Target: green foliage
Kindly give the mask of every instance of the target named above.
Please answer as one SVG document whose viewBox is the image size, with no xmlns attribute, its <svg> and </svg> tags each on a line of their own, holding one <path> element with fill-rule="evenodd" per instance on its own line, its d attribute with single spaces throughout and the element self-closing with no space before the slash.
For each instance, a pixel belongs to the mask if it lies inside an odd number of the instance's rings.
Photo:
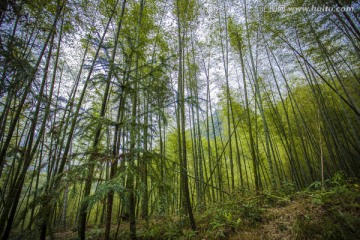
<svg viewBox="0 0 360 240">
<path fill-rule="evenodd" d="M 149 222 L 146 228 L 140 228 L 138 232 L 138 237 L 141 239 L 217 239 L 225 239 L 235 231 L 239 231 L 242 229 L 251 228 L 258 225 L 262 220 L 262 211 L 259 205 L 259 200 L 256 198 L 248 198 L 250 199 L 232 200 L 208 206 L 206 211 L 202 213 L 196 213 L 195 217 L 198 224 L 197 231 L 190 230 L 187 224 L 187 220 L 172 216 L 165 215 L 153 216 Z"/>
<path fill-rule="evenodd" d="M 23 231 L 15 236 L 14 236 L 9 239 L 14 240 L 29 240 L 38 239 L 40 235 L 39 231 L 38 230 L 40 229 L 34 229 L 32 230 L 27 230 Z"/>
<path fill-rule="evenodd" d="M 104 235 L 104 229 L 102 228 L 92 228 L 94 229 L 90 229 L 87 233 L 87 239 L 92 240 L 96 240 L 100 238 Z"/>
<path fill-rule="evenodd" d="M 187 26 L 187 24 L 195 19 L 198 9 L 198 4 L 196 0 L 189 0 L 185 1 L 178 1 L 176 2 L 177 6 L 177 9 L 180 19 L 179 19 L 184 26 Z M 176 12 L 175 16 L 177 14 Z"/>
<path fill-rule="evenodd" d="M 241 51 L 240 50 L 243 52 L 245 48 L 244 40 L 243 37 L 244 31 L 242 27 L 242 25 L 238 24 L 235 22 L 234 18 L 230 17 L 228 20 L 228 28 L 231 46 L 237 51 Z"/>
<path fill-rule="evenodd" d="M 227 238 L 229 234 L 235 231 L 239 231 L 246 228 L 251 227 L 257 226 L 262 220 L 262 211 L 258 204 L 259 202 L 257 198 L 245 198 L 240 200 L 231 200 L 209 206 L 206 211 L 198 216 L 198 222 L 200 230 L 200 235 L 204 235 L 205 238 L 208 237 L 215 239 L 223 239 Z"/>
<path fill-rule="evenodd" d="M 142 229 L 138 231 L 138 237 L 141 239 L 162 239 L 167 240 L 178 239 L 182 236 L 186 235 L 188 236 L 192 234 L 189 229 L 189 232 L 187 231 L 182 232 L 181 229 L 178 219 L 171 218 L 170 216 L 166 216 L 158 217 L 154 216 L 150 222 L 147 228 Z"/>
<path fill-rule="evenodd" d="M 261 194 L 261 201 L 264 207 L 282 207 L 287 205 L 291 202 L 290 197 L 292 195 L 289 195 L 281 191 L 282 192 L 271 192 L 267 191 Z"/>
<path fill-rule="evenodd" d="M 107 16 L 111 16 L 116 9 L 116 0 L 102 0 L 104 1 L 100 1 L 99 6 L 99 10 L 101 14 Z M 118 5 L 120 5 L 119 3 Z"/>
<path fill-rule="evenodd" d="M 320 190 L 322 186 L 322 185 L 321 181 L 317 181 L 313 182 L 312 184 L 310 184 L 308 188 L 311 190 Z M 328 180 L 324 181 L 327 182 L 328 182 Z"/>
<path fill-rule="evenodd" d="M 197 239 L 197 235 L 199 233 L 196 231 L 194 231 L 190 229 L 187 229 L 182 231 L 184 238 L 189 240 L 192 239 Z"/>
<path fill-rule="evenodd" d="M 345 185 L 346 183 L 346 179 L 344 173 L 345 172 L 339 172 L 335 173 L 331 180 L 331 182 L 334 188 L 335 187 L 340 187 Z"/>
<path fill-rule="evenodd" d="M 293 239 L 299 240 L 304 239 L 317 239 L 320 237 L 317 230 L 318 230 L 316 225 L 311 223 L 311 219 L 306 214 L 305 216 L 301 215 L 297 217 L 295 222 L 292 228 L 292 235 Z"/>
<path fill-rule="evenodd" d="M 312 215 L 298 216 L 293 227 L 292 236 L 296 239 L 357 239 L 360 234 L 360 194 L 358 182 L 354 180 L 346 181 L 343 174 L 341 172 L 334 174 L 333 178 L 327 181 L 330 187 L 325 191 L 312 188 L 308 189 L 313 204 L 320 206 L 321 210 L 321 216 Z M 310 186 L 317 186 L 319 182 L 316 182 Z"/>
<path fill-rule="evenodd" d="M 282 185 L 282 192 L 286 194 L 287 195 L 291 194 L 295 192 L 295 186 L 294 182 L 290 181 L 283 181 L 281 187 Z"/>
<path fill-rule="evenodd" d="M 121 198 L 124 199 L 126 190 L 123 186 L 123 185 L 119 183 L 119 179 L 116 178 L 111 180 L 102 183 L 98 185 L 96 192 L 85 199 L 83 200 L 89 202 L 88 208 L 89 206 L 90 210 L 96 203 L 104 199 L 110 191 L 115 191 L 113 192 L 118 193 Z"/>
</svg>

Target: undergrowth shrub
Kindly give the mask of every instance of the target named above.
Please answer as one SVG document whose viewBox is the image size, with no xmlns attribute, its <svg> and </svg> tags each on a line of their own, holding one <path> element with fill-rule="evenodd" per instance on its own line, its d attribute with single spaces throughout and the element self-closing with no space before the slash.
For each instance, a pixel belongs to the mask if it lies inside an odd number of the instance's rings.
<svg viewBox="0 0 360 240">
<path fill-rule="evenodd" d="M 293 223 L 292 232 L 292 237 L 294 240 L 317 239 L 321 239 L 321 236 L 318 230 L 319 226 L 316 221 L 315 223 L 313 220 L 309 215 L 301 215 L 296 218 L 296 220 L 294 224 Z"/>
<path fill-rule="evenodd" d="M 281 184 L 281 188 L 283 193 L 287 195 L 289 195 L 295 193 L 296 189 L 294 182 L 290 181 L 283 181 Z"/>
<path fill-rule="evenodd" d="M 282 191 L 278 192 L 272 192 L 266 191 L 260 196 L 261 198 L 261 202 L 263 207 L 283 207 L 287 205 L 291 202 L 290 197 L 290 196 L 283 193 Z"/>
<path fill-rule="evenodd" d="M 208 239 L 226 239 L 231 233 L 242 230 L 247 228 L 256 227 L 262 220 L 262 210 L 259 203 L 259 198 L 255 197 L 244 199 L 234 199 L 226 201 L 222 203 L 215 204 L 208 206 L 206 211 L 201 214 L 197 214 L 197 221 L 201 237 Z"/>
<path fill-rule="evenodd" d="M 319 206 L 321 210 L 321 216 L 312 216 L 305 218 L 297 219 L 295 223 L 294 223 L 292 235 L 294 239 L 324 239 L 335 240 L 340 239 L 353 240 L 360 239 L 360 191 L 359 184 L 357 179 L 346 179 L 342 173 L 335 173 L 334 177 L 326 181 L 326 191 L 321 191 L 318 184 L 313 184 L 306 190 L 311 197 L 312 203 Z"/>
<path fill-rule="evenodd" d="M 154 239 L 154 240 L 161 239 L 167 240 L 178 239 L 182 236 L 181 226 L 181 222 L 177 219 L 172 218 L 168 216 L 163 216 L 162 219 L 155 219 L 149 222 L 149 224 L 146 228 L 142 228 L 138 230 L 138 238 L 141 239 L 151 240 Z"/>
</svg>

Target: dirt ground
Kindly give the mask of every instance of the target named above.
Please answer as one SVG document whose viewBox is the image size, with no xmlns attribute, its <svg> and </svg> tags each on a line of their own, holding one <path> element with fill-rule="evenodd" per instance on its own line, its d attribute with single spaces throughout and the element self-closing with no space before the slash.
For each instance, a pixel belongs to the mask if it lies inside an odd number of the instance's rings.
<svg viewBox="0 0 360 240">
<path fill-rule="evenodd" d="M 239 232 L 232 235 L 229 239 L 232 240 L 265 240 L 270 240 L 279 239 L 286 240 L 293 239 L 294 233 L 296 236 L 297 226 L 297 221 L 303 220 L 312 216 L 313 220 L 311 221 L 321 221 L 322 210 L 319 206 L 312 204 L 310 199 L 299 199 L 291 202 L 287 205 L 283 207 L 271 208 L 265 210 L 264 215 L 264 222 L 260 226 L 256 226 L 255 228 Z M 318 216 L 316 219 L 313 216 Z"/>
</svg>

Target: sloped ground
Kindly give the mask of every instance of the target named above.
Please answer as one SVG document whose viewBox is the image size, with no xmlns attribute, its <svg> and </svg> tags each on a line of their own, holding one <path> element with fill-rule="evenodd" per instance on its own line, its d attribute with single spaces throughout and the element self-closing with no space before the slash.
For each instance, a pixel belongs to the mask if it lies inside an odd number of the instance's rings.
<svg viewBox="0 0 360 240">
<path fill-rule="evenodd" d="M 334 239 L 360 240 L 360 193 L 358 184 L 344 188 L 340 188 L 327 192 L 317 192 L 309 194 L 301 193 L 284 206 L 272 207 L 263 210 L 263 220 L 258 226 L 234 233 L 228 238 L 232 240 L 239 239 L 245 240 L 250 239 L 256 240 L 259 239 L 271 240 L 276 239 L 282 239 L 286 240 L 295 239 Z"/>
<path fill-rule="evenodd" d="M 353 183 L 330 188 L 326 191 L 312 190 L 289 194 L 282 193 L 278 194 L 267 193 L 257 197 L 251 196 L 229 200 L 213 205 L 207 206 L 206 212 L 196 213 L 197 231 L 193 231 L 188 228 L 186 219 L 173 216 L 153 216 L 148 224 L 143 221 L 138 222 L 138 239 L 203 239 L 258 240 L 282 240 L 333 239 L 360 240 L 360 184 Z M 104 228 L 89 228 L 87 230 L 87 240 L 103 239 Z M 78 239 L 75 231 L 55 233 L 55 239 Z M 128 222 L 121 223 L 117 239 L 128 239 Z M 113 238 L 117 228 L 115 224 L 112 229 Z"/>
<path fill-rule="evenodd" d="M 282 239 L 286 240 L 290 239 L 294 239 L 294 233 L 296 236 L 296 231 L 298 231 L 299 223 L 300 222 L 310 218 L 312 218 L 312 221 L 320 221 L 321 217 L 324 213 L 320 206 L 313 205 L 310 199 L 299 199 L 292 201 L 287 205 L 283 207 L 280 207 L 264 209 L 264 218 L 263 223 L 255 228 L 251 228 L 247 230 L 242 231 L 228 238 L 233 240 L 238 239 L 255 239 L 253 240 L 262 239 Z M 316 218 L 309 216 L 317 216 Z"/>
</svg>

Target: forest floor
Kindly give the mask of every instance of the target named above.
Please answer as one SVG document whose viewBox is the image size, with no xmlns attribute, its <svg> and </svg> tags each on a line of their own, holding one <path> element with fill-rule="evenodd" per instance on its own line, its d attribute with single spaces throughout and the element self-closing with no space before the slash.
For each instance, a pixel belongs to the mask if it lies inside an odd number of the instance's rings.
<svg viewBox="0 0 360 240">
<path fill-rule="evenodd" d="M 221 203 L 207 206 L 206 210 L 201 212 L 196 211 L 195 216 L 197 224 L 197 231 L 192 231 L 187 227 L 187 221 L 173 216 L 154 216 L 147 224 L 143 221 L 138 221 L 138 239 L 215 239 L 246 240 L 301 239 L 339 239 L 356 240 L 360 239 L 360 187 L 358 182 L 334 187 L 323 191 L 319 189 L 288 193 L 263 193 L 259 196 L 235 197 Z M 89 228 L 87 232 L 87 239 L 97 240 L 103 239 L 104 228 Z M 55 239 L 76 239 L 78 234 L 74 231 L 55 233 Z M 123 222 L 119 228 L 117 239 L 128 239 L 128 222 Z M 114 240 L 117 225 L 113 225 L 112 230 Z"/>
<path fill-rule="evenodd" d="M 269 239 L 284 239 L 284 240 L 297 238 L 296 234 L 300 234 L 298 227 L 300 227 L 301 221 L 311 220 L 313 224 L 320 224 L 325 213 L 324 209 L 319 205 L 313 204 L 310 198 L 298 197 L 300 198 L 290 201 L 286 206 L 271 207 L 263 210 L 263 221 L 256 227 L 234 233 L 228 239 L 233 240 L 240 239 L 244 240 L 251 239 L 258 240 Z"/>
</svg>

